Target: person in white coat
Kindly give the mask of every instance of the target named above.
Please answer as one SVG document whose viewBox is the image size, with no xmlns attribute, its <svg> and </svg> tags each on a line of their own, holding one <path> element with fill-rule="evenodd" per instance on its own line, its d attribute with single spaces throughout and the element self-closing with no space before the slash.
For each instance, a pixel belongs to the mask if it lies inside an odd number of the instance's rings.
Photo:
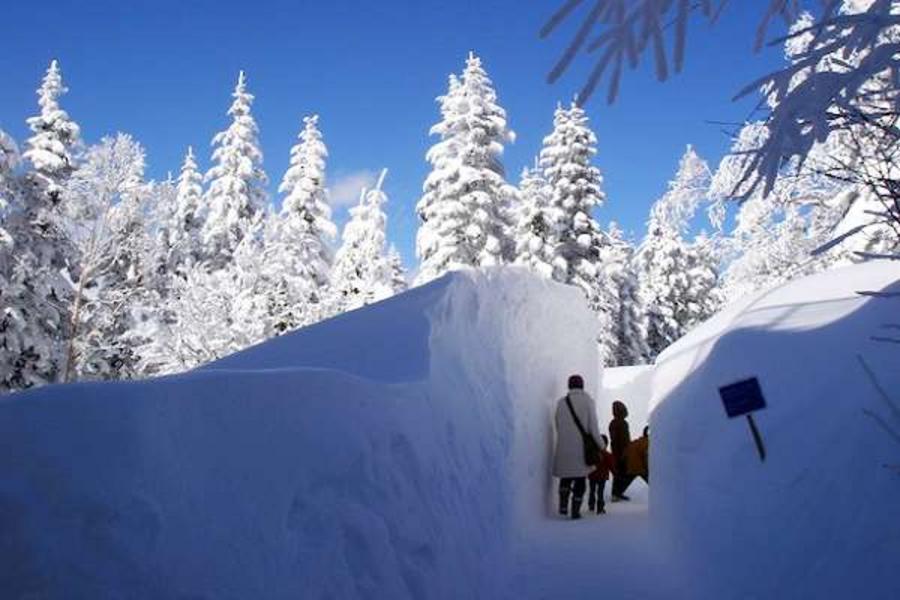
<svg viewBox="0 0 900 600">
<path fill-rule="evenodd" d="M 594 399 L 584 391 L 584 379 L 579 375 L 572 375 L 568 381 L 569 393 L 558 401 L 555 416 L 556 441 L 553 465 L 553 476 L 559 477 L 559 514 L 565 516 L 571 514 L 571 518 L 576 519 L 580 518 L 580 510 L 586 488 L 586 476 L 593 470 L 593 466 L 585 463 L 583 438 L 573 414 L 577 417 L 584 431 L 594 436 L 595 441 L 601 439 L 597 422 Z"/>
</svg>

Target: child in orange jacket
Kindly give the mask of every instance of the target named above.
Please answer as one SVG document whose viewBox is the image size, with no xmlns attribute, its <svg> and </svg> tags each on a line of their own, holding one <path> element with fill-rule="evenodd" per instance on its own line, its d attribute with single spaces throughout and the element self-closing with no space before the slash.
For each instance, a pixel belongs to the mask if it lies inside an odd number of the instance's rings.
<svg viewBox="0 0 900 600">
<path fill-rule="evenodd" d="M 600 450 L 600 462 L 595 466 L 595 470 L 588 475 L 590 487 L 588 502 L 588 507 L 589 511 L 596 511 L 597 514 L 605 514 L 604 488 L 606 482 L 614 471 L 615 467 L 615 460 L 612 454 L 606 450 L 609 443 L 607 435 L 601 435 Z"/>
</svg>

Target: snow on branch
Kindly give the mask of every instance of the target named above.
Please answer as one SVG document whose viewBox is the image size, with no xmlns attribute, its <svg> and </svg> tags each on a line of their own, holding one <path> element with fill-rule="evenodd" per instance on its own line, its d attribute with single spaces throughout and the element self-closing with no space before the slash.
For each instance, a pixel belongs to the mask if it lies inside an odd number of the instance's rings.
<svg viewBox="0 0 900 600">
<path fill-rule="evenodd" d="M 802 164 L 815 144 L 824 142 L 834 131 L 880 128 L 895 140 L 900 136 L 896 121 L 900 106 L 896 83 L 900 80 L 900 14 L 893 14 L 891 0 L 876 0 L 862 12 L 837 11 L 838 2 L 830 2 L 822 16 L 809 26 L 796 29 L 787 37 L 771 42 L 775 44 L 805 36 L 810 37 L 788 66 L 751 82 L 736 95 L 735 100 L 764 89 L 772 107 L 766 123 L 769 134 L 758 148 L 752 151 L 741 184 L 747 184 L 751 190 L 762 183 L 765 194 L 771 190 L 783 164 L 795 158 Z"/>
</svg>

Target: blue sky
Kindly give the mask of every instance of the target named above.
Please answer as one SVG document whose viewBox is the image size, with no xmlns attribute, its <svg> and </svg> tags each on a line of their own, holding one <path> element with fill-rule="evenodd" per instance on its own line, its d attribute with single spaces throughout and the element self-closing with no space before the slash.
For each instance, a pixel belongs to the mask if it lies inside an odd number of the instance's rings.
<svg viewBox="0 0 900 600">
<path fill-rule="evenodd" d="M 12 2 L 4 8 L 4 51 L 0 56 L 3 84 L 0 96 L 0 126 L 22 141 L 27 134 L 24 119 L 36 111 L 35 90 L 51 57 L 59 58 L 70 93 L 62 100 L 90 143 L 117 131 L 129 132 L 146 146 L 149 177 L 159 178 L 179 168 L 186 145 L 192 144 L 206 169 L 212 135 L 227 125 L 226 112 L 238 70 L 247 70 L 273 193 L 287 165 L 288 157 L 304 115 L 317 112 L 330 153 L 330 186 L 339 191 L 387 166 L 389 234 L 409 265 L 414 264 L 415 206 L 428 166 L 423 157 L 433 141 L 426 134 L 438 116 L 434 98 L 445 90 L 448 73 L 461 71 L 468 50 L 476 50 L 493 80 L 518 140 L 506 149 L 505 164 L 511 181 L 533 159 L 550 127 L 556 101 L 570 99 L 580 86 L 588 64 L 584 58 L 555 86 L 544 81 L 572 27 L 543 42 L 536 33 L 559 2 L 410 0 L 396 1 L 171 1 L 56 0 L 40 2 Z M 619 102 L 607 107 L 601 91 L 587 107 L 600 142 L 596 163 L 603 173 L 609 203 L 596 214 L 601 221 L 618 220 L 626 230 L 640 236 L 650 203 L 664 190 L 687 143 L 714 165 L 728 149 L 724 128 L 709 121 L 736 122 L 748 117 L 754 102 L 733 103 L 729 99 L 743 84 L 781 63 L 780 49 L 751 53 L 752 40 L 763 2 L 732 2 L 715 28 L 696 22 L 689 40 L 686 71 L 665 84 L 657 83 L 649 69 L 627 73 Z M 346 205 L 335 210 L 339 221 L 344 220 Z"/>
</svg>

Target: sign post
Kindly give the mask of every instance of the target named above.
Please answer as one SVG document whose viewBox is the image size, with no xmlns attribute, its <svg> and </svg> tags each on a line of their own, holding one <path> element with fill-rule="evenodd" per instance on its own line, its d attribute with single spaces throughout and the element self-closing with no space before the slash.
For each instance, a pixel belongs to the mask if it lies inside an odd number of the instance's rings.
<svg viewBox="0 0 900 600">
<path fill-rule="evenodd" d="M 766 452 L 762 438 L 751 413 L 766 408 L 766 402 L 757 379 L 754 377 L 739 381 L 719 388 L 719 393 L 726 411 L 727 417 L 732 418 L 746 416 L 761 461 L 765 462 Z"/>
</svg>

